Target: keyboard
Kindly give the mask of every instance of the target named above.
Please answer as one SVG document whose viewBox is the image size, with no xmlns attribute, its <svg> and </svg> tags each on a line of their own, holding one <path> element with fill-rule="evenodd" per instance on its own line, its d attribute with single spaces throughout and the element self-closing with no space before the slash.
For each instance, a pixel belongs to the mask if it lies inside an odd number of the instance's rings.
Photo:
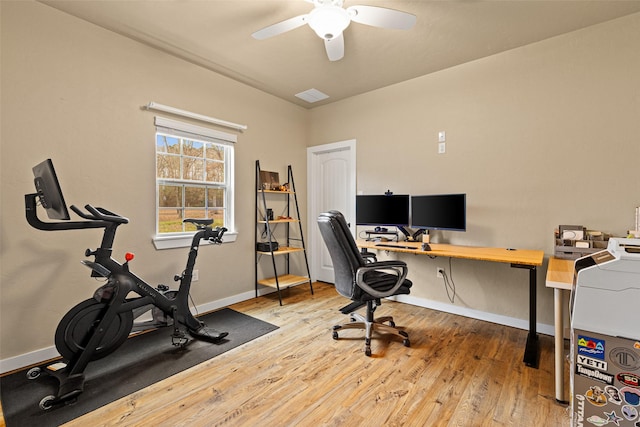
<svg viewBox="0 0 640 427">
<path fill-rule="evenodd" d="M 406 246 L 387 244 L 379 243 L 374 246 L 378 247 L 397 248 L 403 249 L 416 250 L 418 249 L 418 248 L 410 246 Z"/>
</svg>

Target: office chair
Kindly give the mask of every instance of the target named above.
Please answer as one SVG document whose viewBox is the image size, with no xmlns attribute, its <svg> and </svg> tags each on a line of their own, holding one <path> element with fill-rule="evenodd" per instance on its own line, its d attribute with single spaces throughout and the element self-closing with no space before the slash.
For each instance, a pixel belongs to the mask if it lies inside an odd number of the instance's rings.
<svg viewBox="0 0 640 427">
<path fill-rule="evenodd" d="M 338 330 L 345 329 L 365 329 L 365 354 L 371 357 L 371 338 L 374 331 L 393 334 L 401 337 L 405 346 L 410 347 L 410 341 L 407 333 L 396 328 L 392 317 L 388 316 L 375 319 L 374 312 L 379 304 L 381 298 L 402 294 L 409 294 L 412 282 L 406 278 L 408 270 L 405 262 L 394 260 L 367 263 L 362 257 L 350 232 L 344 216 L 339 211 L 330 211 L 319 215 L 318 224 L 321 234 L 330 254 L 333 265 L 335 277 L 335 287 L 338 293 L 356 302 L 366 302 L 366 317 L 354 312 L 349 314 L 351 322 L 333 327 L 333 338 L 338 339 Z"/>
</svg>

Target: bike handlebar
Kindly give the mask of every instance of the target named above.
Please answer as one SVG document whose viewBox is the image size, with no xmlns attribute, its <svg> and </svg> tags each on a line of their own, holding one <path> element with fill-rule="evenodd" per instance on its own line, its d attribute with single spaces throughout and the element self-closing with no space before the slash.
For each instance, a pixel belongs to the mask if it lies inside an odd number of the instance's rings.
<svg viewBox="0 0 640 427">
<path fill-rule="evenodd" d="M 91 220 L 100 221 L 104 221 L 116 223 L 121 224 L 126 224 L 130 221 L 127 218 L 99 207 L 96 208 L 89 204 L 84 207 L 91 215 L 84 212 L 73 204 L 69 207 L 77 214 L 83 218 Z"/>
<path fill-rule="evenodd" d="M 113 225 L 114 221 L 108 221 L 90 216 L 81 211 L 80 216 L 91 221 L 68 221 L 46 222 L 42 221 L 38 216 L 37 211 L 37 204 L 38 196 L 37 192 L 32 194 L 25 194 L 25 213 L 27 221 L 31 226 L 37 229 L 47 231 L 54 231 L 80 229 L 103 228 L 107 228 Z M 78 209 L 72 206 L 74 212 L 78 213 Z"/>
</svg>

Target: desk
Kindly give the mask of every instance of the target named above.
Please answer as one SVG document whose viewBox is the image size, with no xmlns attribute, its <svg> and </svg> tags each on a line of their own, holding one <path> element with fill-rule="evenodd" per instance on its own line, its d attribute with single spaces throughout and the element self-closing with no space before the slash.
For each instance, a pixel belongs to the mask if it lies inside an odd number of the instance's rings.
<svg viewBox="0 0 640 427">
<path fill-rule="evenodd" d="M 537 300 L 536 287 L 537 283 L 536 276 L 536 268 L 542 265 L 545 252 L 537 250 L 509 250 L 502 248 L 481 247 L 431 243 L 431 251 L 420 250 L 422 242 L 388 242 L 382 243 L 358 240 L 357 245 L 362 248 L 424 255 L 487 261 L 503 263 L 508 263 L 514 268 L 523 268 L 529 270 L 529 328 L 523 361 L 528 366 L 538 368 L 539 345 L 536 327 L 536 310 Z"/>
<path fill-rule="evenodd" d="M 554 309 L 555 341 L 555 390 L 556 400 L 561 403 L 569 403 L 564 398 L 564 332 L 563 313 L 564 297 L 563 292 L 572 288 L 574 272 L 574 260 L 563 259 L 550 257 L 546 277 L 546 286 L 554 289 Z"/>
</svg>

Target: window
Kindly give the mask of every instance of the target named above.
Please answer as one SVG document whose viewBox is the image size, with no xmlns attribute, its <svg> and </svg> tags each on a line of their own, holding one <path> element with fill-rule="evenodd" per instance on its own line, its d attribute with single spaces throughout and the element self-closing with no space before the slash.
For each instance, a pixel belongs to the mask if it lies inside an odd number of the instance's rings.
<svg viewBox="0 0 640 427">
<path fill-rule="evenodd" d="M 156 236 L 179 237 L 196 230 L 193 225 L 181 222 L 186 218 L 212 218 L 214 222 L 213 226 L 223 226 L 233 233 L 233 162 L 234 146 L 229 142 L 235 142 L 236 136 L 156 116 L 155 150 L 156 156 Z"/>
</svg>

